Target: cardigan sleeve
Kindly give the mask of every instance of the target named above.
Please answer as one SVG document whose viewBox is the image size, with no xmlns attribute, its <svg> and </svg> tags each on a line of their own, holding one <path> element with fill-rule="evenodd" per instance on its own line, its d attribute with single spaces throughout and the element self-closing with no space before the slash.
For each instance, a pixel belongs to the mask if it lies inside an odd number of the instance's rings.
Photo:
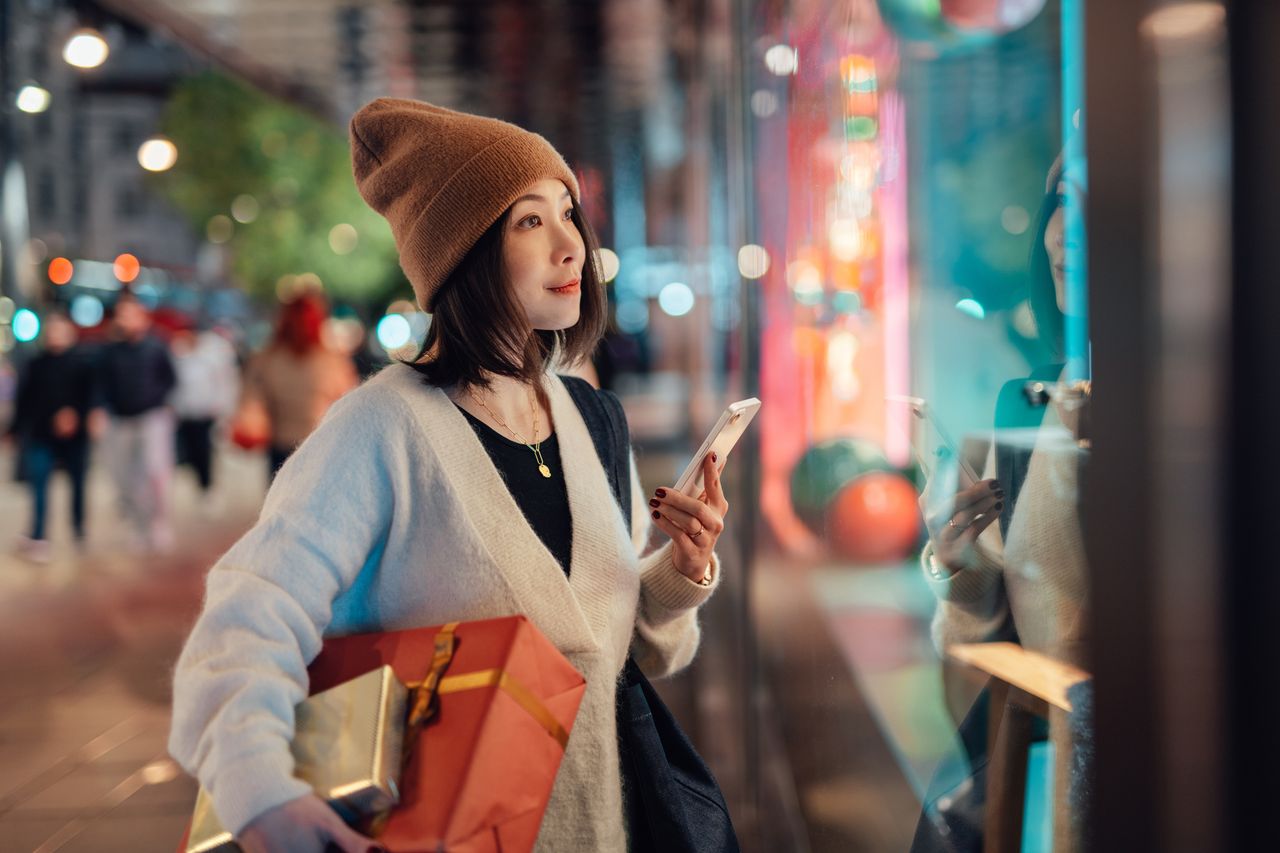
<svg viewBox="0 0 1280 853">
<path fill-rule="evenodd" d="M 691 662 L 701 639 L 696 611 L 718 587 L 721 573 L 718 558 L 713 552 L 710 565 L 712 581 L 708 586 L 692 581 L 674 566 L 672 542 L 668 541 L 640 559 L 641 591 L 632 648 L 636 661 L 647 674 L 654 677 L 665 677 L 681 670 Z M 652 524 L 633 453 L 630 460 L 632 544 L 638 554 L 642 553 L 648 541 Z"/>
<path fill-rule="evenodd" d="M 1004 580 L 1003 544 L 998 523 L 994 523 L 981 533 L 974 545 L 972 564 L 946 576 L 936 556 L 933 539 L 927 542 L 921 554 L 921 568 L 927 584 L 939 602 L 931 626 L 932 639 L 940 653 L 954 643 L 985 642 L 992 641 L 1007 631 L 1011 616 Z M 937 506 L 933 491 L 936 484 L 931 477 L 921 497 L 922 511 Z M 994 450 L 989 450 L 983 471 L 984 477 L 994 476 L 995 468 Z"/>
<path fill-rule="evenodd" d="M 290 744 L 294 731 L 294 706 L 308 694 L 307 665 L 319 652 L 334 600 L 381 551 L 379 545 L 388 533 L 398 478 L 406 468 L 394 435 L 407 435 L 393 420 L 409 416 L 393 406 L 378 406 L 379 398 L 358 391 L 336 403 L 319 426 L 278 473 L 257 523 L 218 561 L 208 575 L 204 607 L 179 657 L 175 673 L 170 752 L 208 790 L 223 826 L 236 834 L 261 813 L 309 792 L 309 786 L 294 778 Z"/>
</svg>

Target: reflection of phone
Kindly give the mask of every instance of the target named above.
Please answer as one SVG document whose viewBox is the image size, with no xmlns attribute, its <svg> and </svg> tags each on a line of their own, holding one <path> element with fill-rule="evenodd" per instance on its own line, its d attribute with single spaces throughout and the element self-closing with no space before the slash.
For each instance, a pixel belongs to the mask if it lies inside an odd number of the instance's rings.
<svg viewBox="0 0 1280 853">
<path fill-rule="evenodd" d="M 697 498 L 703 490 L 704 478 L 702 460 L 713 451 L 717 454 L 717 470 L 722 472 L 729 454 L 762 405 L 760 400 L 754 397 L 730 404 L 722 414 L 676 483 L 674 488 L 683 494 Z"/>
<path fill-rule="evenodd" d="M 955 460 L 960 470 L 968 479 L 968 486 L 977 483 L 980 478 L 934 414 L 925 398 L 891 395 L 886 398 L 891 401 L 906 404 L 913 414 L 912 445 L 919 464 L 927 476 L 931 476 L 934 464 L 944 450 Z"/>
</svg>

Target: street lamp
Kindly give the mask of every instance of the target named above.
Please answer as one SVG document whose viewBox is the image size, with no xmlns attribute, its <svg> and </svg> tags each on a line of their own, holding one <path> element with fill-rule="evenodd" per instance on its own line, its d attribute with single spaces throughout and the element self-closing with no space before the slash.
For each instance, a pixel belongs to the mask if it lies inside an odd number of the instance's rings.
<svg viewBox="0 0 1280 853">
<path fill-rule="evenodd" d="M 101 66 L 107 58 L 109 53 L 109 48 L 106 41 L 98 31 L 91 28 L 82 28 L 73 32 L 64 47 L 63 58 L 70 65 L 84 69 L 92 69 Z"/>
<path fill-rule="evenodd" d="M 179 152 L 173 142 L 166 137 L 157 135 L 150 138 L 141 145 L 138 151 L 138 162 L 144 169 L 154 172 L 165 172 L 175 164 Z"/>
<path fill-rule="evenodd" d="M 19 90 L 14 101 L 17 108 L 23 112 L 32 114 L 44 112 L 50 106 L 51 96 L 47 90 L 35 83 L 28 83 Z"/>
</svg>

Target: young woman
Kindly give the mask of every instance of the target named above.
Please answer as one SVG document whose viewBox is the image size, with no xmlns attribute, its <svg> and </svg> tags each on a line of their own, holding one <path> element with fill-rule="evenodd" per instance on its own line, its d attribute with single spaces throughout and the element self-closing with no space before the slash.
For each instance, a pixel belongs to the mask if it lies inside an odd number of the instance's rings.
<svg viewBox="0 0 1280 853">
<path fill-rule="evenodd" d="M 257 524 L 210 571 L 205 607 L 178 662 L 170 750 L 209 790 L 219 817 L 247 850 L 369 850 L 372 843 L 349 829 L 291 773 L 292 707 L 307 694 L 306 668 L 326 636 L 524 613 L 586 677 L 587 688 L 536 844 L 540 851 L 622 851 L 626 849 L 615 721 L 615 682 L 630 649 L 651 676 L 670 674 L 690 662 L 700 639 L 695 610 L 713 593 L 719 575 L 714 550 L 727 508 L 713 462 L 706 460 L 707 494 L 697 501 L 663 488 L 643 496 L 632 464 L 632 518 L 623 520 L 583 419 L 551 364 L 589 355 L 604 328 L 604 294 L 592 258 L 596 246 L 580 211 L 573 174 L 545 140 L 509 124 L 400 99 L 379 99 L 356 113 L 351 126 L 355 178 L 365 200 L 389 220 L 419 304 L 433 316 L 424 359 L 417 365 L 393 365 L 339 401 L 279 472 Z M 662 548 L 640 557 L 651 522 L 671 539 Z"/>
</svg>

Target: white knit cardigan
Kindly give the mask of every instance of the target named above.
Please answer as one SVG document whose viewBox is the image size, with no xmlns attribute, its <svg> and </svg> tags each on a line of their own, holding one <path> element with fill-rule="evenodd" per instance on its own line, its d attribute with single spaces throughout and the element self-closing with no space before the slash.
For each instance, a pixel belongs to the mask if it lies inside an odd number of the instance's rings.
<svg viewBox="0 0 1280 853">
<path fill-rule="evenodd" d="M 718 585 L 719 567 L 712 559 L 713 584 L 705 588 L 674 568 L 670 543 L 641 559 L 638 555 L 648 536 L 650 515 L 632 460 L 632 519 L 625 525 L 584 422 L 561 380 L 550 374 L 546 380 L 572 517 L 573 547 L 569 578 L 529 525 L 472 428 L 443 391 L 426 385 L 412 368 L 395 364 L 340 400 L 277 475 L 257 524 L 225 554 L 208 574 L 205 604 L 176 666 L 170 752 L 205 786 L 225 827 L 236 833 L 258 815 L 309 790 L 292 776 L 293 707 L 307 694 L 307 664 L 318 654 L 324 637 L 524 613 L 585 676 L 587 687 L 539 834 L 537 851 L 625 851 L 615 720 L 615 683 L 630 646 L 650 676 L 668 675 L 690 663 L 700 639 L 696 611 Z"/>
</svg>

